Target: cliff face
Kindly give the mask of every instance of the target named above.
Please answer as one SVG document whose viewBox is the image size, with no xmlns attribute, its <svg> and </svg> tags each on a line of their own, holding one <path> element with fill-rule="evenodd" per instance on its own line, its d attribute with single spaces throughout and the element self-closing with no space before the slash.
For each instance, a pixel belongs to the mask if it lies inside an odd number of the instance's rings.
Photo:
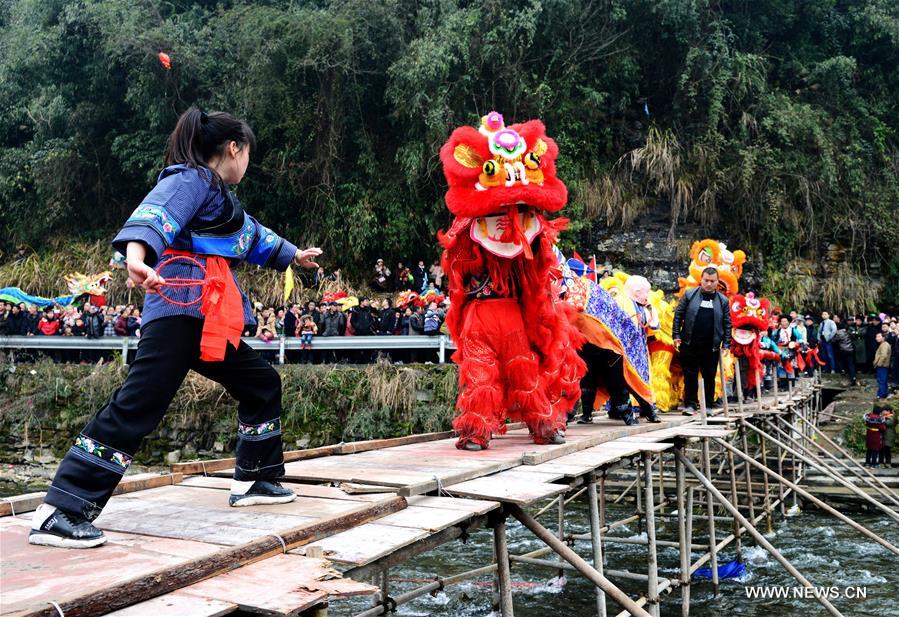
<svg viewBox="0 0 899 617">
<path fill-rule="evenodd" d="M 730 250 L 742 249 L 748 254 L 741 282 L 741 290 L 756 290 L 760 288 L 763 280 L 763 257 L 734 241 L 722 230 L 707 230 L 698 225 L 686 224 L 676 227 L 673 239 L 669 238 L 669 220 L 659 217 L 652 217 L 626 230 L 597 225 L 592 229 L 590 253 L 595 253 L 598 268 L 605 267 L 645 276 L 656 288 L 660 288 L 668 295 L 678 291 L 678 277 L 687 277 L 690 260 L 689 251 L 693 242 L 707 238 L 715 239 L 726 244 Z M 591 258 L 586 248 L 581 254 L 586 260 Z"/>
</svg>

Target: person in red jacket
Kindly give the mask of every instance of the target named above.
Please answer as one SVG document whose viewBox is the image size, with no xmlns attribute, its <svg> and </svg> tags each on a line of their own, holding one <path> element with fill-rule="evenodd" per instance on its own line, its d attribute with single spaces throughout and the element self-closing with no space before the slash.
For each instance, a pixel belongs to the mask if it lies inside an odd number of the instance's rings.
<svg viewBox="0 0 899 617">
<path fill-rule="evenodd" d="M 884 443 L 884 434 L 886 427 L 882 413 L 883 407 L 875 405 L 871 413 L 865 414 L 864 419 L 866 427 L 866 446 L 867 450 L 865 466 L 877 468 L 879 455 Z"/>
<path fill-rule="evenodd" d="M 38 325 L 38 330 L 40 334 L 49 336 L 58 334 L 60 326 L 60 322 L 56 315 L 52 309 L 46 309 L 44 316 L 40 321 Z"/>
</svg>

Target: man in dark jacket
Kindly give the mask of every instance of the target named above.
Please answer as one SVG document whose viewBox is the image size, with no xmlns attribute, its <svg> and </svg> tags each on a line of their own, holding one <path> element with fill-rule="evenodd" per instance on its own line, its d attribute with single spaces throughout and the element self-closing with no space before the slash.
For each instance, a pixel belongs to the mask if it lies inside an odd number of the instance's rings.
<svg viewBox="0 0 899 617">
<path fill-rule="evenodd" d="M 715 380 L 718 369 L 719 349 L 729 349 L 731 337 L 731 322 L 728 298 L 718 291 L 719 277 L 717 269 L 709 267 L 702 272 L 700 287 L 689 290 L 682 296 L 675 310 L 673 333 L 675 347 L 679 350 L 684 376 L 684 415 L 694 415 L 699 406 L 698 397 L 698 377 L 701 372 L 704 382 L 705 399 L 711 408 L 719 405 L 715 399 Z"/>
<path fill-rule="evenodd" d="M 353 328 L 354 335 L 359 336 L 368 336 L 372 335 L 373 315 L 369 298 L 362 297 L 359 305 L 352 310 L 350 321 Z"/>
</svg>

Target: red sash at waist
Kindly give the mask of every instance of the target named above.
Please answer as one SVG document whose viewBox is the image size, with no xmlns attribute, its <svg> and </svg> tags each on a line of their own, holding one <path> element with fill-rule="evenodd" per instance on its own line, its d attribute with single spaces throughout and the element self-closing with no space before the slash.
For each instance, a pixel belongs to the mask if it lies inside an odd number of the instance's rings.
<svg viewBox="0 0 899 617">
<path fill-rule="evenodd" d="M 160 293 L 165 300 L 173 304 L 185 306 L 200 302 L 200 310 L 204 317 L 204 322 L 200 344 L 200 360 L 214 362 L 224 360 L 229 342 L 235 349 L 239 346 L 244 324 L 244 319 L 241 295 L 231 272 L 228 260 L 219 256 L 198 255 L 190 252 L 171 249 L 166 249 L 162 255 L 193 261 L 204 273 L 204 279 L 166 279 L 166 286 L 179 287 L 199 285 L 203 287 L 201 296 L 192 302 L 183 303 L 175 301 Z M 199 262 L 198 257 L 203 257 L 206 261 L 205 267 Z"/>
</svg>

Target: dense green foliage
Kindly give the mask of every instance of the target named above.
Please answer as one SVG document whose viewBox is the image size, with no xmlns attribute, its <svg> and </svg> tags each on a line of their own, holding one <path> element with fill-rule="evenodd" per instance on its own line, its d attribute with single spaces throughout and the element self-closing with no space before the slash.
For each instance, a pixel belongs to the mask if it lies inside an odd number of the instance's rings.
<svg viewBox="0 0 899 617">
<path fill-rule="evenodd" d="M 449 430 L 455 406 L 457 375 L 454 365 L 398 366 L 381 363 L 366 366 L 286 365 L 279 368 L 283 389 L 282 427 L 286 449 L 327 444 Z M 99 410 L 124 377 L 124 370 L 118 362 L 102 365 L 55 364 L 49 361 L 13 366 L 7 363 L 5 353 L 0 358 L 0 462 L 16 462 L 21 448 L 48 450 L 61 457 L 90 417 Z M 229 452 L 236 442 L 236 403 L 218 384 L 191 373 L 180 388 L 162 423 L 145 441 L 136 458 L 140 463 L 160 463 L 167 452 L 187 444 L 200 451 L 212 451 L 217 441 Z"/>
<path fill-rule="evenodd" d="M 666 211 L 674 237 L 678 223 L 691 219 L 738 240 L 772 272 L 782 271 L 799 255 L 816 262 L 829 243 L 842 244 L 854 271 L 877 266 L 899 281 L 895 257 L 899 234 L 899 5 L 893 0 L 722 0 L 524 0 L 520 2 L 445 0 L 178 0 L 0 0 L 0 250 L 8 253 L 19 244 L 39 245 L 51 236 L 105 237 L 126 217 L 158 173 L 164 141 L 178 114 L 193 102 L 205 109 L 226 109 L 248 118 L 261 144 L 239 195 L 264 222 L 298 241 L 322 245 L 330 256 L 325 263 L 359 271 L 374 259 L 435 255 L 434 232 L 449 221 L 441 200 L 444 186 L 436 151 L 452 129 L 496 107 L 513 121 L 541 117 L 561 147 L 560 174 L 570 186 L 575 238 L 583 246 L 593 225 L 635 225 L 646 212 Z M 160 50 L 171 54 L 173 69 L 168 73 L 155 57 Z"/>
</svg>

